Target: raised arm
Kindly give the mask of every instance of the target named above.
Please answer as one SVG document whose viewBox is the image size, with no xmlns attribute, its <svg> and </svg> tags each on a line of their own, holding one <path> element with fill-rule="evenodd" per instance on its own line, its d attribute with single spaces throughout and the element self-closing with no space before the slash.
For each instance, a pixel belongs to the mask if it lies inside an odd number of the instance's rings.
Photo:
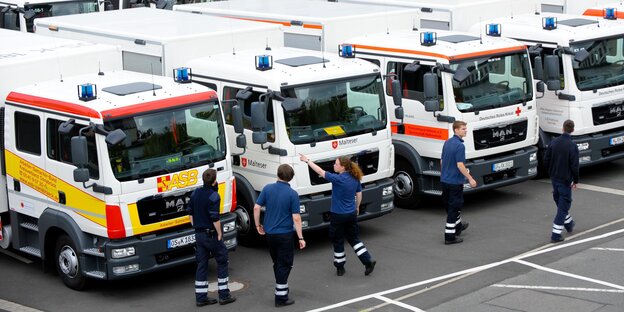
<svg viewBox="0 0 624 312">
<path fill-rule="evenodd" d="M 300 160 L 308 164 L 313 171 L 314 171 L 322 177 L 325 178 L 325 171 L 320 167 L 313 162 L 306 156 L 304 154 L 300 154 Z"/>
</svg>

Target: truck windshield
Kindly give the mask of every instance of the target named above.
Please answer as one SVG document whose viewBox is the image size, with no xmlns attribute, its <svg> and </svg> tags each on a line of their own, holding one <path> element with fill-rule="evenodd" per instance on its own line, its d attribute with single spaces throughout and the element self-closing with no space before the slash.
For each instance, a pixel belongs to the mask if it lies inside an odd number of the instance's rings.
<svg viewBox="0 0 624 312">
<path fill-rule="evenodd" d="M 578 89 L 582 91 L 593 90 L 621 85 L 624 84 L 624 37 L 617 37 L 613 38 L 603 39 L 592 41 L 588 41 L 571 44 L 571 51 L 577 51 L 584 48 L 589 53 L 589 57 L 582 62 L 572 61 L 573 66 L 574 76 Z"/>
<path fill-rule="evenodd" d="M 33 32 L 33 20 L 36 18 L 57 16 L 70 15 L 84 13 L 98 12 L 98 0 L 84 0 L 82 1 L 73 1 L 53 2 L 32 4 L 28 4 L 24 6 L 25 11 L 33 10 L 35 14 L 33 18 L 26 20 L 28 32 Z"/>
<path fill-rule="evenodd" d="M 148 113 L 105 122 L 105 128 L 110 131 L 121 128 L 126 134 L 126 139 L 121 143 L 115 146 L 109 146 L 110 163 L 116 178 L 120 181 L 126 181 L 155 176 L 203 165 L 224 159 L 226 155 L 226 145 L 220 107 L 215 101 L 201 104 L 176 108 L 171 110 Z"/>
<path fill-rule="evenodd" d="M 525 51 L 501 56 L 493 56 L 462 60 L 451 64 L 451 69 L 456 70 L 461 67 L 467 69 L 469 73 L 468 77 L 460 82 L 453 79 L 453 90 L 457 107 L 462 112 L 474 112 L 512 105 L 529 101 L 533 98 L 533 86 L 529 58 Z"/>
<path fill-rule="evenodd" d="M 284 112 L 287 132 L 292 143 L 297 144 L 302 144 L 329 140 L 342 137 L 352 136 L 384 129 L 387 123 L 386 110 L 381 79 L 380 75 L 372 75 L 360 77 L 291 87 L 282 89 L 282 93 L 289 97 L 295 97 L 304 101 L 301 109 L 295 112 Z"/>
</svg>

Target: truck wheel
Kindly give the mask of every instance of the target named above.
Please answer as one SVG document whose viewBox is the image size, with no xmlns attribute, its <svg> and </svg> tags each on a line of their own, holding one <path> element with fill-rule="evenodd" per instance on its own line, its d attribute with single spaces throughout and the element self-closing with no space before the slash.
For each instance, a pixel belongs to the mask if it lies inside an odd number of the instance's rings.
<svg viewBox="0 0 624 312">
<path fill-rule="evenodd" d="M 4 249 L 8 249 L 11 245 L 12 236 L 11 227 L 10 225 L 3 225 L 2 230 L 2 238 L 0 241 L 0 248 Z"/>
<path fill-rule="evenodd" d="M 255 242 L 259 238 L 259 234 L 257 232 L 255 228 L 255 224 L 253 212 L 253 207 L 250 199 L 243 195 L 237 199 L 237 206 L 235 211 L 236 217 L 236 223 L 238 235 L 239 242 L 243 244 L 247 244 Z"/>
<path fill-rule="evenodd" d="M 75 245 L 67 235 L 63 235 L 58 238 L 55 249 L 55 254 L 56 266 L 58 273 L 66 286 L 72 289 L 81 290 L 86 287 L 87 278 L 83 275 L 81 271 L 78 253 L 76 251 Z"/>
<path fill-rule="evenodd" d="M 412 209 L 417 207 L 420 203 L 422 199 L 419 189 L 414 170 L 410 164 L 404 160 L 397 160 L 394 175 L 393 177 L 394 181 L 393 189 L 394 193 L 394 203 L 396 207 Z"/>
</svg>

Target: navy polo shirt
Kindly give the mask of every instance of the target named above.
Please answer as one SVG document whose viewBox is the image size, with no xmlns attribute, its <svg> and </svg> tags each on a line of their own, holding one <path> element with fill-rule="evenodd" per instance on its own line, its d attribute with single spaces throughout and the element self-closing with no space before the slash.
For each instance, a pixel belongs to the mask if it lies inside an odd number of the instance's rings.
<svg viewBox="0 0 624 312">
<path fill-rule="evenodd" d="M 361 183 L 348 172 L 344 172 L 340 174 L 325 172 L 325 179 L 332 183 L 332 189 L 331 212 L 339 214 L 352 214 L 356 212 L 355 201 L 355 194 L 362 191 Z"/>
<path fill-rule="evenodd" d="M 218 192 L 209 187 L 204 186 L 197 189 L 192 192 L 191 197 L 187 209 L 187 213 L 193 217 L 193 225 L 195 229 L 199 230 L 214 229 L 214 224 L 212 223 L 219 221 L 220 205 L 220 197 Z"/>
<path fill-rule="evenodd" d="M 442 151 L 442 155 L 441 182 L 449 184 L 465 184 L 465 176 L 458 170 L 457 163 L 460 162 L 465 163 L 465 147 L 463 143 L 464 141 L 457 135 L 453 135 L 453 137 L 449 138 L 444 144 Z"/>
<path fill-rule="evenodd" d="M 263 226 L 266 233 L 271 234 L 283 234 L 293 232 L 294 228 L 294 223 L 292 218 L 292 214 L 300 214 L 300 204 L 299 197 L 296 191 L 292 189 L 288 183 L 280 181 L 266 185 L 263 189 L 258 198 L 256 204 L 266 207 L 264 214 Z"/>
</svg>

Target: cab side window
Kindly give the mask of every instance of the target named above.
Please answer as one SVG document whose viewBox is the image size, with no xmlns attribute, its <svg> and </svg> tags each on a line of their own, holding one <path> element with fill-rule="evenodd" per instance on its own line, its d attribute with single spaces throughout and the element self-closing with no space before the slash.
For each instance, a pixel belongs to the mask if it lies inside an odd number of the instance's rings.
<svg viewBox="0 0 624 312">
<path fill-rule="evenodd" d="M 40 119 L 39 116 L 16 111 L 14 117 L 15 121 L 15 125 L 16 146 L 19 151 L 26 152 L 31 154 L 40 155 L 41 151 Z"/>
<path fill-rule="evenodd" d="M 227 124 L 232 125 L 231 107 L 237 103 L 234 101 L 226 101 L 228 100 L 236 100 L 236 93 L 243 89 L 232 87 L 224 87 L 222 103 L 226 121 Z M 259 99 L 262 93 L 253 91 L 251 96 L 243 104 L 242 112 L 243 118 L 243 125 L 245 129 L 251 130 L 251 103 L 259 101 Z M 269 102 L 266 113 L 268 141 L 271 142 L 275 142 L 274 120 L 273 107 Z"/>
<path fill-rule="evenodd" d="M 69 134 L 65 135 L 58 132 L 59 125 L 64 121 L 53 119 L 47 119 L 46 131 L 47 141 L 47 155 L 49 159 L 69 164 L 72 164 L 71 147 L 71 137 L 79 135 L 79 131 L 82 126 L 78 125 L 74 125 L 73 129 Z M 92 131 L 83 131 L 83 135 L 85 135 L 87 139 L 88 153 L 88 167 L 91 179 L 99 179 L 99 171 L 98 156 L 95 139 L 95 133 Z"/>
<path fill-rule="evenodd" d="M 20 30 L 19 15 L 20 14 L 13 10 L 8 6 L 4 6 L 0 5 L 0 28 L 8 29 L 13 30 Z"/>
<path fill-rule="evenodd" d="M 407 99 L 420 101 L 422 104 L 424 101 L 423 75 L 432 71 L 432 66 L 422 65 L 415 71 L 405 71 L 405 67 L 410 63 L 394 62 L 389 62 L 387 68 L 387 74 L 391 75 L 387 80 L 388 84 L 386 90 L 387 95 L 391 96 L 393 91 L 392 88 L 392 81 L 398 78 L 401 83 L 401 90 L 403 98 Z M 440 100 L 442 100 L 442 83 L 440 78 L 438 76 L 438 95 Z"/>
</svg>

